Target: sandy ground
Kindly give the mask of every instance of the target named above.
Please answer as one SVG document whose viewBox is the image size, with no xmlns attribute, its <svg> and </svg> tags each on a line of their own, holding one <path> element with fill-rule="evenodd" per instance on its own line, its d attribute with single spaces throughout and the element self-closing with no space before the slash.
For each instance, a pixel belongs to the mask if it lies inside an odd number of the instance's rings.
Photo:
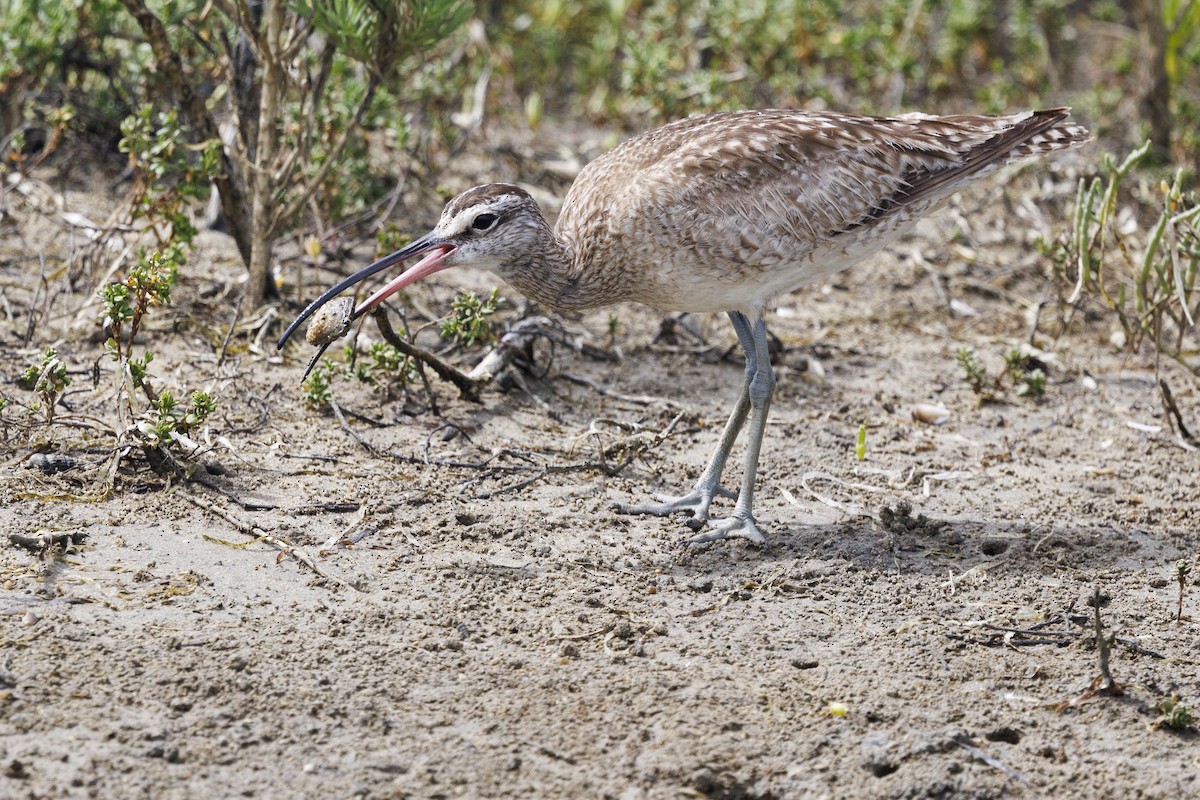
<svg viewBox="0 0 1200 800">
<path fill-rule="evenodd" d="M 16 379 L 44 344 L 56 341 L 75 378 L 59 417 L 116 422 L 111 372 L 93 333 L 95 275 L 70 287 L 57 275 L 39 289 L 35 254 L 61 260 L 71 244 L 60 219 L 14 203 L 0 235 L 5 440 L 0 476 L 0 523 L 8 534 L 73 534 L 81 543 L 41 554 L 0 544 L 0 797 L 609 797 L 613 798 L 970 797 L 1200 797 L 1198 734 L 1154 727 L 1162 699 L 1200 704 L 1198 588 L 1188 584 L 1179 622 L 1174 564 L 1200 545 L 1200 462 L 1177 444 L 1159 403 L 1152 358 L 1113 351 L 1108 320 L 1091 308 L 1064 330 L 1052 303 L 1034 341 L 1049 354 L 1047 396 L 983 405 L 961 378 L 953 353 L 968 345 L 996 372 L 1003 353 L 1029 338 L 1028 308 L 1058 294 L 1031 242 L 1042 227 L 1058 229 L 1086 154 L 992 180 L 885 253 L 825 285 L 784 298 L 770 319 L 780 380 L 762 460 L 756 513 L 770 542 L 681 547 L 682 520 L 619 516 L 609 505 L 690 486 L 715 443 L 742 374 L 724 318 L 689 317 L 674 339 L 657 340 L 662 314 L 623 306 L 610 343 L 607 311 L 562 322 L 589 342 L 621 352 L 616 364 L 542 340 L 532 369 L 512 369 L 474 405 L 437 380 L 438 415 L 419 386 L 386 392 L 339 381 L 334 396 L 345 419 L 306 406 L 299 382 L 308 347 L 273 352 L 274 326 L 256 346 L 257 319 L 242 319 L 223 362 L 216 354 L 232 318 L 239 269 L 223 236 L 207 233 L 171 307 L 153 317 L 154 372 L 163 386 L 213 391 L 221 408 L 204 430 L 199 481 L 166 480 L 134 453 L 119 468 L 115 496 L 98 500 L 113 441 L 88 427 L 30 427 Z M 488 288 L 485 275 L 449 273 L 412 293 L 417 306 L 442 314 L 457 287 Z M 1091 599 L 1096 591 L 1120 697 L 1095 692 L 1100 671 Z M 73 210 L 104 217 L 91 194 L 50 172 L 43 176 Z M 1200 421 L 1200 392 L 1180 371 L 1165 370 L 1185 418 Z M 917 403 L 944 404 L 950 418 L 939 427 L 913 420 Z M 48 473 L 31 451 L 72 458 L 72 469 Z M 322 286 L 353 265 L 337 263 L 305 280 Z M 867 425 L 866 459 L 855 458 L 856 431 Z M 434 220 L 425 209 L 412 214 L 414 234 Z M 43 309 L 26 344 L 30 307 Z M 507 291 L 509 321 L 522 304 Z"/>
</svg>

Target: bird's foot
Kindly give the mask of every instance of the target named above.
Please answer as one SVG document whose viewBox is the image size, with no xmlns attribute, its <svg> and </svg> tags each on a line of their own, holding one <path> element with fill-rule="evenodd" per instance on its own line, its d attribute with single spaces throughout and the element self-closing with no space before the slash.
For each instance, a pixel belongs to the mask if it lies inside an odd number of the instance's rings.
<svg viewBox="0 0 1200 800">
<path fill-rule="evenodd" d="M 712 487 L 697 486 L 686 494 L 678 496 L 658 495 L 660 502 L 630 505 L 615 502 L 611 507 L 621 514 L 645 514 L 659 516 L 666 516 L 678 513 L 691 515 L 690 525 L 702 525 L 708 518 L 709 508 L 713 499 L 717 495 L 733 498 L 735 494 L 719 486 Z"/>
<path fill-rule="evenodd" d="M 691 537 L 684 539 L 682 543 L 686 545 L 696 545 L 716 541 L 739 538 L 744 539 L 755 545 L 765 545 L 766 539 L 757 526 L 753 518 L 749 515 L 743 515 L 736 513 L 725 519 L 713 520 L 706 529 Z"/>
</svg>

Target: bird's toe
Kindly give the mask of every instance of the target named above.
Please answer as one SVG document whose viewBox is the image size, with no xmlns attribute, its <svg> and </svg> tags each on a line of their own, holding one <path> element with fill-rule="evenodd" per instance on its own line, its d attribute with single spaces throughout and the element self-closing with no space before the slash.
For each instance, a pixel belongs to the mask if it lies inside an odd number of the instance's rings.
<svg viewBox="0 0 1200 800">
<path fill-rule="evenodd" d="M 711 494 L 698 490 L 693 491 L 681 496 L 660 496 L 660 502 L 641 504 L 632 504 L 614 503 L 611 507 L 620 514 L 641 514 L 659 516 L 667 516 L 675 514 L 685 514 L 691 517 L 688 524 L 703 524 L 708 518 L 708 513 L 712 498 Z"/>
<path fill-rule="evenodd" d="M 744 539 L 752 544 L 761 546 L 766 544 L 765 537 L 758 528 L 753 518 L 736 515 L 725 519 L 712 521 L 707 529 L 684 540 L 685 545 L 696 545 L 730 539 Z"/>
</svg>

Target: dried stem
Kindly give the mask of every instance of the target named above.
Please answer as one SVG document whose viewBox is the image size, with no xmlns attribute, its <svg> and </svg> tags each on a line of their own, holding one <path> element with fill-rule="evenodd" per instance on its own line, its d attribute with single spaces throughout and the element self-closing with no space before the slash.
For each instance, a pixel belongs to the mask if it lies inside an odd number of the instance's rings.
<svg viewBox="0 0 1200 800">
<path fill-rule="evenodd" d="M 153 52 L 159 75 L 170 88 L 189 123 L 203 140 L 220 140 L 217 123 L 185 72 L 181 56 L 171 45 L 164 25 L 142 0 L 120 0 L 137 21 Z M 249 208 L 242 188 L 235 178 L 235 166 L 227 149 L 222 148 L 220 154 L 222 168 L 214 179 L 220 198 L 224 216 L 244 262 L 250 265 L 252 245 Z"/>
<path fill-rule="evenodd" d="M 405 340 L 396 334 L 384 309 L 378 307 L 373 313 L 379 332 L 388 343 L 404 354 L 430 366 L 442 379 L 455 385 L 459 390 L 462 397 L 473 402 L 481 402 L 480 393 L 483 387 L 488 382 L 473 379 L 433 353 L 425 350 Z"/>
<path fill-rule="evenodd" d="M 1113 679 L 1110 669 L 1110 663 L 1111 647 L 1115 637 L 1105 634 L 1102 623 L 1100 609 L 1102 600 L 1099 587 L 1095 588 L 1092 600 L 1092 604 L 1094 612 L 1094 624 L 1100 672 L 1099 683 L 1096 687 L 1096 693 L 1111 696 L 1119 696 L 1124 694 L 1123 688 Z"/>
</svg>

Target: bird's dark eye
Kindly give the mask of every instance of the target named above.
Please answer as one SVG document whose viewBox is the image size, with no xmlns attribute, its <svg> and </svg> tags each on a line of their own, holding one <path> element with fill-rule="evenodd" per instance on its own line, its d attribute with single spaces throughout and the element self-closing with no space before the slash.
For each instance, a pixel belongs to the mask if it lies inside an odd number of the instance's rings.
<svg viewBox="0 0 1200 800">
<path fill-rule="evenodd" d="M 489 229 L 495 225 L 498 219 L 497 215 L 489 213 L 484 213 L 477 216 L 472 223 L 472 228 L 479 231 L 484 231 Z"/>
</svg>

